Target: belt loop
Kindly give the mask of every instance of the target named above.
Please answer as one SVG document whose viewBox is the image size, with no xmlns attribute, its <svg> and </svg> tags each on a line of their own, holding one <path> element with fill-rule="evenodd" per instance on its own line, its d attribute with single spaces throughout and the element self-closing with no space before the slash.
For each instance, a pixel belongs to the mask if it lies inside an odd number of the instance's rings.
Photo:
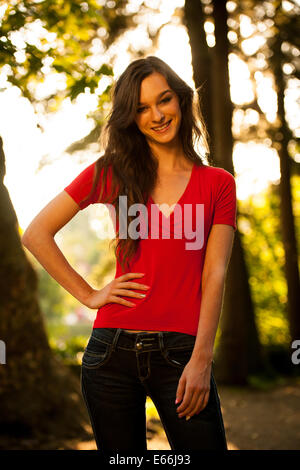
<svg viewBox="0 0 300 470">
<path fill-rule="evenodd" d="M 163 335 L 164 337 L 163 332 L 159 332 L 158 335 L 159 341 L 159 345 L 162 352 L 166 349 L 165 348 L 163 337 Z"/>
<path fill-rule="evenodd" d="M 117 342 L 119 337 L 122 330 L 121 328 L 118 328 L 113 339 L 112 344 L 112 352 L 114 352 L 115 351 Z"/>
</svg>

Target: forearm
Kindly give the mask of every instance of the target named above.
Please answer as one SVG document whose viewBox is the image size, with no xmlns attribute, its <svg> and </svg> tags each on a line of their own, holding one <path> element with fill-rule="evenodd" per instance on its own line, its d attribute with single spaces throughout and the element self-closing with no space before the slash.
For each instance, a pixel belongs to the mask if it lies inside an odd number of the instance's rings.
<svg viewBox="0 0 300 470">
<path fill-rule="evenodd" d="M 219 321 L 222 307 L 224 289 L 225 279 L 225 272 L 211 272 L 204 277 L 202 281 L 202 295 L 200 313 L 198 327 L 195 344 L 192 355 L 192 358 L 204 365 L 209 364 L 213 358 L 213 351 L 214 343 Z"/>
<path fill-rule="evenodd" d="M 29 234 L 21 240 L 23 244 L 34 256 L 45 269 L 59 284 L 84 305 L 88 296 L 94 289 L 74 270 L 58 247 L 52 235 L 41 231 L 39 233 L 33 234 Z"/>
</svg>

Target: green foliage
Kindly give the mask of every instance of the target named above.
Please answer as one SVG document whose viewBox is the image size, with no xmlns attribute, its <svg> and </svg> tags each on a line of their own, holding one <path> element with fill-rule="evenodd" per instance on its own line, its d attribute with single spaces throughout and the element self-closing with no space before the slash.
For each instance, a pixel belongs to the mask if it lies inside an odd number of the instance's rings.
<svg viewBox="0 0 300 470">
<path fill-rule="evenodd" d="M 65 315 L 74 309 L 77 301 L 54 280 L 31 253 L 27 252 L 28 259 L 33 266 L 38 276 L 38 291 L 39 301 L 43 315 L 47 323 L 51 323 L 53 324 L 62 322 Z"/>
<path fill-rule="evenodd" d="M 85 347 L 87 343 L 87 335 L 77 335 L 67 339 L 64 341 L 58 340 L 53 337 L 50 338 L 50 345 L 52 349 L 66 364 L 71 365 L 80 365 L 81 363 L 82 355 Z"/>
<path fill-rule="evenodd" d="M 64 77 L 65 83 L 65 90 L 59 90 L 41 100 L 46 107 L 49 103 L 54 110 L 53 100 L 59 105 L 63 99 L 68 97 L 73 101 L 79 94 L 89 90 L 94 93 L 102 76 L 113 76 L 113 71 L 110 65 L 105 63 L 93 68 L 88 60 L 94 55 L 92 49 L 94 40 L 100 40 L 99 32 L 102 28 L 101 38 L 104 31 L 111 32 L 113 37 L 117 36 L 122 28 L 122 22 L 117 26 L 116 20 L 121 11 L 112 9 L 113 5 L 122 7 L 126 6 L 127 1 L 119 0 L 103 5 L 96 0 L 47 0 L 36 2 L 31 0 L 21 1 L 10 0 L 5 3 L 6 7 L 3 11 L 0 21 L 0 69 L 4 64 L 7 68 L 7 81 L 21 89 L 22 94 L 32 102 L 38 101 L 35 95 L 35 88 L 37 84 L 44 82 L 48 75 L 55 73 Z M 104 96 L 100 97 L 100 104 L 108 99 L 106 90 Z"/>
<path fill-rule="evenodd" d="M 49 321 L 57 320 L 61 318 L 64 314 L 66 309 L 66 305 L 64 301 L 64 292 L 55 280 L 42 268 L 38 269 L 39 277 L 39 295 L 41 308 L 44 313 Z"/>
<path fill-rule="evenodd" d="M 240 216 L 238 221 L 243 243 L 249 274 L 249 280 L 256 313 L 256 322 L 258 327 L 260 339 L 263 345 L 274 344 L 282 344 L 288 346 L 290 340 L 287 315 L 287 289 L 284 268 L 284 252 L 280 230 L 280 213 L 278 187 L 274 185 L 263 193 L 251 197 L 246 201 L 239 201 Z M 292 181 L 295 195 L 299 190 L 300 177 L 294 177 Z"/>
<path fill-rule="evenodd" d="M 261 390 L 268 391 L 273 389 L 275 385 L 283 385 L 286 383 L 286 379 L 282 376 L 267 377 L 266 375 L 261 376 L 257 375 L 250 375 L 247 380 L 250 387 Z"/>
</svg>

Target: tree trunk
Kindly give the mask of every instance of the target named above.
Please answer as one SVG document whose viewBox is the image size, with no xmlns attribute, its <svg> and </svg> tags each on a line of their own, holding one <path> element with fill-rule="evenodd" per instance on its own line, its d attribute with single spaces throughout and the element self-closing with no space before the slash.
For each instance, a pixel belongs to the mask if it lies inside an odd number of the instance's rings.
<svg viewBox="0 0 300 470">
<path fill-rule="evenodd" d="M 29 262 L 21 245 L 18 221 L 7 190 L 3 183 L 5 172 L 5 157 L 0 136 L 0 215 L 1 219 L 0 250 L 1 256 L 0 279 L 0 338 L 6 345 L 6 363 L 0 366 L 0 401 L 1 405 L 0 422 L 1 434 L 13 438 L 51 436 L 58 438 L 89 436 L 84 428 L 88 421 L 77 378 L 53 355 L 49 346 L 43 320 L 38 301 L 38 288 L 37 275 Z"/>
<path fill-rule="evenodd" d="M 194 78 L 196 87 L 202 84 L 196 81 L 201 77 L 201 81 L 209 83 L 209 92 L 204 101 L 207 110 L 203 112 L 205 117 L 209 116 L 211 129 L 209 131 L 213 138 L 212 146 L 213 152 L 213 159 L 216 165 L 234 174 L 232 156 L 233 142 L 231 126 L 232 122 L 232 105 L 230 97 L 228 63 L 227 14 L 225 1 L 213 1 L 214 11 L 216 46 L 209 49 L 205 40 L 203 40 L 204 30 L 200 35 L 199 28 L 203 29 L 204 21 L 203 11 L 199 0 L 186 0 L 185 5 L 186 21 L 190 37 L 190 42 L 192 50 L 193 66 L 201 70 L 201 74 L 194 72 Z M 220 322 L 221 335 L 216 357 L 215 372 L 219 381 L 224 383 L 239 384 L 246 384 L 248 375 L 263 370 L 263 363 L 256 325 L 248 280 L 248 275 L 240 235 L 237 229 L 230 263 L 228 268 L 223 307 Z M 199 52 L 203 47 L 205 51 Z M 200 61 L 204 60 L 204 64 Z"/>
<path fill-rule="evenodd" d="M 280 161 L 280 169 L 281 175 L 279 187 L 280 194 L 281 216 L 281 226 L 283 243 L 285 255 L 285 273 L 287 281 L 287 307 L 291 340 L 300 339 L 300 290 L 298 260 L 298 252 L 292 203 L 291 176 L 291 159 L 288 152 L 288 144 L 292 136 L 286 121 L 284 104 L 285 84 L 282 68 L 285 61 L 282 54 L 281 45 L 284 40 L 279 33 L 276 37 L 272 47 L 273 53 L 269 60 L 274 74 L 274 79 L 275 87 L 277 92 L 278 106 L 277 116 L 279 120 L 278 131 L 275 135 L 276 145 Z M 280 4 L 277 8 L 281 8 Z"/>
<path fill-rule="evenodd" d="M 229 383 L 246 383 L 248 374 L 263 371 L 263 363 L 262 354 L 255 322 L 254 311 L 248 279 L 248 274 L 242 246 L 242 239 L 237 229 L 235 236 L 233 251 L 227 275 L 226 289 L 224 297 L 223 312 L 220 323 L 221 335 L 217 356 L 219 380 Z M 230 94 L 228 60 L 229 50 L 227 20 L 226 0 L 213 0 L 213 13 L 215 25 L 215 39 L 216 43 L 213 49 L 213 103 L 215 150 L 214 158 L 217 164 L 233 174 L 234 173 L 232 156 L 233 148 L 232 125 L 232 104 Z"/>
<path fill-rule="evenodd" d="M 199 0 L 185 0 L 183 23 L 187 29 L 191 50 L 193 74 L 193 79 L 197 89 L 199 88 L 198 93 L 201 110 L 209 136 L 210 151 L 212 159 L 214 154 L 214 146 L 212 114 L 212 109 L 211 105 L 212 99 L 212 95 L 211 56 L 208 49 L 204 27 L 204 16 L 201 1 Z"/>
</svg>

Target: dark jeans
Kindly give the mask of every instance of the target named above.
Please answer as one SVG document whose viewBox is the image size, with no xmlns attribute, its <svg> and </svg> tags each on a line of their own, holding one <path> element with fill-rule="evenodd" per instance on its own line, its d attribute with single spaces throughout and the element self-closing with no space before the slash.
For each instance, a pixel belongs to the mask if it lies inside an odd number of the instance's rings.
<svg viewBox="0 0 300 470">
<path fill-rule="evenodd" d="M 226 440 L 219 398 L 214 378 L 212 372 L 211 379 L 209 401 L 203 410 L 186 421 L 185 417 L 179 418 L 176 409 L 179 404 L 175 405 L 176 391 L 181 374 L 191 355 L 195 341 L 195 336 L 173 332 L 145 333 L 130 333 L 118 328 L 94 328 L 82 359 L 81 382 L 82 392 L 89 414 L 98 450 L 106 451 L 131 451 L 142 452 L 147 450 L 146 431 L 146 412 L 145 405 L 147 395 L 151 398 L 158 412 L 167 437 L 172 450 L 227 450 Z"/>
</svg>

